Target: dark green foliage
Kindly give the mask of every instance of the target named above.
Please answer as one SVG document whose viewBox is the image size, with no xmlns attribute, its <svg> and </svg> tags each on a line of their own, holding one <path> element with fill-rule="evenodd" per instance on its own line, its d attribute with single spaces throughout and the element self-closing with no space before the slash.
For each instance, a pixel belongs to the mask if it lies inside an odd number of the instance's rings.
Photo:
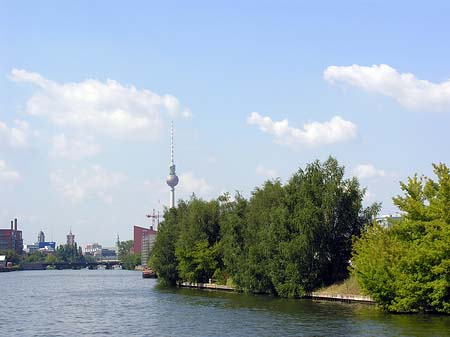
<svg viewBox="0 0 450 337">
<path fill-rule="evenodd" d="M 285 266 L 285 275 L 281 275 L 281 281 L 282 291 L 288 285 L 287 291 L 295 293 L 294 285 L 300 285 L 303 291 L 310 291 L 323 284 L 327 285 L 344 278 L 348 275 L 348 264 L 351 254 L 353 236 L 358 236 L 366 220 L 366 216 L 363 212 L 361 203 L 364 191 L 360 189 L 359 184 L 356 178 L 343 180 L 344 168 L 340 167 L 335 159 L 331 158 L 322 164 L 317 161 L 307 166 L 305 170 L 299 170 L 291 179 L 286 187 L 286 204 L 288 215 L 284 230 L 287 234 L 283 240 L 279 254 L 281 261 Z"/>
<path fill-rule="evenodd" d="M 122 265 L 123 269 L 132 270 L 134 270 L 136 266 L 140 265 L 141 261 L 141 254 L 139 253 L 130 253 L 130 254 L 123 256 L 121 260 Z"/>
<path fill-rule="evenodd" d="M 133 244 L 133 240 L 126 240 L 128 241 L 123 241 L 119 242 L 118 249 L 118 259 L 122 261 L 127 255 L 132 254 Z"/>
<path fill-rule="evenodd" d="M 149 261 L 149 266 L 156 271 L 159 279 L 162 284 L 171 285 L 175 285 L 178 280 L 177 260 L 175 254 L 175 244 L 179 235 L 181 220 L 187 207 L 186 203 L 181 201 L 176 209 L 170 209 L 165 212 L 164 219 L 159 226 L 157 238 L 152 249 Z"/>
<path fill-rule="evenodd" d="M 224 267 L 222 274 L 224 278 L 228 278 L 231 275 L 241 275 L 241 272 L 244 268 L 243 263 L 245 262 L 244 253 L 246 238 L 246 233 L 244 233 L 245 228 L 247 228 L 245 216 L 247 211 L 248 201 L 237 192 L 234 202 L 230 200 L 230 196 L 227 194 L 219 197 L 219 201 L 221 206 L 220 222 L 221 234 L 220 248 L 219 249 Z"/>
<path fill-rule="evenodd" d="M 44 262 L 48 264 L 54 264 L 58 262 L 56 256 L 52 254 L 47 254 L 49 255 L 45 256 Z"/>
<path fill-rule="evenodd" d="M 37 252 L 30 253 L 26 255 L 23 259 L 24 262 L 44 262 L 47 255 L 39 251 L 35 251 Z"/>
<path fill-rule="evenodd" d="M 348 262 L 351 255 L 352 237 L 360 234 L 361 230 L 379 206 L 375 205 L 366 210 L 362 210 L 361 201 L 364 194 L 356 179 L 343 180 L 344 169 L 331 157 L 324 164 L 317 161 L 300 170 L 283 186 L 279 180 L 266 181 L 263 186 L 255 189 L 250 199 L 246 200 L 238 193 L 232 201 L 228 194 L 222 195 L 218 199 L 207 202 L 193 196 L 188 202 L 181 201 L 177 208 L 166 211 L 150 259 L 150 266 L 156 270 L 161 281 L 170 285 L 181 281 L 194 282 L 208 282 L 209 278 L 221 282 L 231 281 L 241 290 L 256 293 L 270 293 L 288 297 L 297 297 L 319 286 L 340 280 L 348 275 Z"/>
<path fill-rule="evenodd" d="M 406 195 L 393 198 L 394 202 L 405 214 L 402 220 L 392 224 L 391 228 L 387 229 L 376 225 L 368 230 L 355 244 L 355 250 L 353 260 L 355 274 L 363 290 L 369 294 L 386 310 L 398 312 L 433 311 L 450 313 L 450 171 L 444 164 L 434 165 L 434 171 L 438 179 L 437 182 L 427 178 L 410 177 L 407 184 L 401 183 L 401 187 Z"/>
<path fill-rule="evenodd" d="M 284 191 L 280 181 L 268 181 L 260 188 L 256 188 L 250 200 L 247 205 L 240 230 L 242 234 L 242 242 L 241 253 L 236 271 L 230 273 L 237 286 L 246 291 L 257 293 L 274 293 L 274 288 L 270 273 L 271 270 L 270 265 L 273 260 L 277 241 L 272 234 L 276 232 L 276 227 L 281 225 L 284 217 L 279 217 L 280 214 L 284 215 L 283 208 Z M 224 236 L 228 235 L 225 230 Z M 228 253 L 234 254 L 230 250 Z"/>
<path fill-rule="evenodd" d="M 189 282 L 208 282 L 214 273 L 217 266 L 217 247 L 214 246 L 219 240 L 219 203 L 215 200 L 208 202 L 198 199 L 194 195 L 189 202 L 183 217 L 180 220 L 181 231 L 175 243 L 175 253 L 178 264 L 177 269 L 181 280 Z"/>
<path fill-rule="evenodd" d="M 130 270 L 134 270 L 137 265 L 140 265 L 141 261 L 141 255 L 140 253 L 134 254 L 133 251 L 133 240 L 126 240 L 128 241 L 123 241 L 119 242 L 118 247 L 118 257 L 121 262 L 124 269 Z"/>
<path fill-rule="evenodd" d="M 6 257 L 6 262 L 10 262 L 14 265 L 12 266 L 19 266 L 22 262 L 22 256 L 18 254 L 17 253 L 15 250 L 0 250 L 0 255 L 5 255 Z"/>
<path fill-rule="evenodd" d="M 68 244 L 58 246 L 55 254 L 58 262 L 67 263 L 81 263 L 85 262 L 84 257 L 81 251 L 81 247 L 78 247 L 76 243 L 73 245 L 66 245 Z"/>
</svg>

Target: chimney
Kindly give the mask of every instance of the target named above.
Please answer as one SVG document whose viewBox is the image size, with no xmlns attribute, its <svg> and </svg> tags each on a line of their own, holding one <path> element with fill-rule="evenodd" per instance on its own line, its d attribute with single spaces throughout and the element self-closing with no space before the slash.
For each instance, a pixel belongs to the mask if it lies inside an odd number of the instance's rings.
<svg viewBox="0 0 450 337">
<path fill-rule="evenodd" d="M 13 229 L 13 220 L 11 220 L 11 232 Z"/>
<path fill-rule="evenodd" d="M 14 221 L 14 230 L 17 231 L 17 218 L 15 218 Z"/>
</svg>

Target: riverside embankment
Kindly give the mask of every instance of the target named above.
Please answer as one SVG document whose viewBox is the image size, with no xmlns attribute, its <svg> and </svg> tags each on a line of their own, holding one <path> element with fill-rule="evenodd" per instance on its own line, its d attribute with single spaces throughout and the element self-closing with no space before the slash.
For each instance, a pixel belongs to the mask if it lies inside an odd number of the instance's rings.
<svg viewBox="0 0 450 337">
<path fill-rule="evenodd" d="M 318 292 L 311 292 L 306 294 L 303 298 L 308 299 L 330 301 L 336 301 L 350 303 L 358 303 L 375 304 L 371 297 L 367 296 L 360 295 L 346 294 L 330 294 Z M 182 282 L 178 284 L 179 287 L 188 288 L 205 289 L 209 290 L 230 291 L 237 291 L 234 287 L 212 283 L 194 283 Z"/>
</svg>

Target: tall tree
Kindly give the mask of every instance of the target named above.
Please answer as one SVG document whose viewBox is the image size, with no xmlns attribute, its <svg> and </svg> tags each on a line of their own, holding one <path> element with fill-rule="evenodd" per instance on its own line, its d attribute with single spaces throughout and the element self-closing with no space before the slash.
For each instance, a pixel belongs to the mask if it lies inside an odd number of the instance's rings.
<svg viewBox="0 0 450 337">
<path fill-rule="evenodd" d="M 158 278 L 162 284 L 171 285 L 175 285 L 179 279 L 177 266 L 179 265 L 175 253 L 175 245 L 181 232 L 180 225 L 188 206 L 185 201 L 179 201 L 177 208 L 167 209 L 164 214 L 164 218 L 158 229 L 158 234 L 151 252 L 149 262 L 149 266 L 157 272 Z"/>
<path fill-rule="evenodd" d="M 206 282 L 212 278 L 219 263 L 218 249 L 217 245 L 220 239 L 220 231 L 219 218 L 220 214 L 218 201 L 214 200 L 207 202 L 193 196 L 189 202 L 184 217 L 180 219 L 181 231 L 175 245 L 175 253 L 178 263 L 178 270 L 179 276 L 182 281 L 195 282 Z"/>
<path fill-rule="evenodd" d="M 244 269 L 243 265 L 245 260 L 244 252 L 245 246 L 245 235 L 244 231 L 246 227 L 246 215 L 248 204 L 248 202 L 241 194 L 237 193 L 232 201 L 229 194 L 225 194 L 219 197 L 219 201 L 221 205 L 220 226 L 221 231 L 220 252 L 221 253 L 224 267 L 222 275 L 223 281 L 230 279 L 234 282 L 234 279 L 239 279 L 240 272 Z"/>
<path fill-rule="evenodd" d="M 387 229 L 376 226 L 368 231 L 356 242 L 353 260 L 355 274 L 363 290 L 369 294 L 386 310 L 399 312 L 422 311 L 434 311 L 450 313 L 450 171 L 445 164 L 433 165 L 437 181 L 424 177 L 415 176 L 408 179 L 408 183 L 401 183 L 401 188 L 405 195 L 393 198 L 394 202 L 401 211 L 405 212 L 402 220 L 392 224 L 392 227 Z"/>
</svg>

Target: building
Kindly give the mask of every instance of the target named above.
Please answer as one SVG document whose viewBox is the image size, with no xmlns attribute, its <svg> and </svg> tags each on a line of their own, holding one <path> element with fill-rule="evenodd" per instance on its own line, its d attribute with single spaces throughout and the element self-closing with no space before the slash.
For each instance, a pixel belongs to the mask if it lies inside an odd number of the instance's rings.
<svg viewBox="0 0 450 337">
<path fill-rule="evenodd" d="M 45 242 L 45 235 L 43 231 L 41 230 L 38 235 L 38 238 L 37 243 Z"/>
<path fill-rule="evenodd" d="M 396 213 L 394 214 L 390 214 L 382 215 L 376 218 L 375 220 L 382 226 L 387 228 L 391 227 L 392 224 L 401 220 L 402 218 L 402 214 L 400 213 Z"/>
<path fill-rule="evenodd" d="M 67 244 L 68 246 L 72 246 L 75 245 L 75 235 L 73 234 L 72 233 L 70 228 L 70 231 L 68 235 L 67 236 Z"/>
<path fill-rule="evenodd" d="M 94 244 L 89 244 L 85 246 L 85 255 L 89 255 L 94 257 L 96 261 L 117 261 L 118 257 L 117 258 L 116 248 L 114 247 L 107 247 L 103 248 L 101 244 L 96 243 L 92 243 Z"/>
<path fill-rule="evenodd" d="M 145 266 L 147 263 L 148 258 L 153 247 L 156 237 L 157 232 L 151 227 L 148 231 L 143 233 L 141 248 L 141 265 Z"/>
<path fill-rule="evenodd" d="M 50 242 L 44 241 L 42 242 L 38 242 L 39 251 L 54 252 L 56 249 L 56 242 Z"/>
<path fill-rule="evenodd" d="M 134 234 L 133 239 L 134 237 L 133 246 L 133 253 L 138 254 L 136 253 L 141 253 L 141 250 L 143 233 L 149 229 L 138 226 L 135 225 L 133 230 Z"/>
<path fill-rule="evenodd" d="M 24 248 L 25 252 L 29 253 L 33 253 L 39 251 L 44 253 L 55 252 L 56 250 L 56 242 L 49 242 L 45 241 L 45 235 L 43 231 L 41 230 L 38 234 L 37 238 L 37 242 L 33 244 L 29 244 L 24 246 Z"/>
<path fill-rule="evenodd" d="M 30 244 L 24 245 L 24 250 L 26 253 L 30 253 L 31 254 L 36 252 L 39 251 L 39 244 L 35 243 L 36 244 Z"/>
<path fill-rule="evenodd" d="M 23 252 L 23 246 L 22 231 L 17 229 L 17 218 L 13 220 L 15 221 L 11 221 L 11 225 L 10 229 L 0 229 L 0 250 L 14 250 L 17 254 L 21 255 Z"/>
<path fill-rule="evenodd" d="M 43 231 L 41 230 L 38 235 L 38 241 L 34 244 L 38 245 L 38 247 L 39 251 L 46 252 L 55 252 L 56 248 L 56 242 L 52 241 L 48 242 L 49 241 L 45 241 L 45 235 Z"/>
<path fill-rule="evenodd" d="M 115 247 L 104 247 L 106 248 L 102 248 L 102 261 L 117 261 L 118 259 L 118 255 L 117 255 Z"/>
<path fill-rule="evenodd" d="M 144 241 L 145 245 L 144 250 L 147 250 L 147 254 L 151 249 L 152 244 L 153 246 L 154 239 L 157 233 L 158 232 L 153 229 L 153 227 L 148 228 L 144 228 L 139 226 L 134 226 L 134 235 L 133 252 L 136 253 L 142 253 L 143 243 Z"/>
<path fill-rule="evenodd" d="M 89 255 L 94 257 L 96 259 L 94 260 L 101 261 L 102 259 L 102 245 L 101 245 L 97 243 L 93 243 L 85 246 L 85 255 Z"/>
</svg>

